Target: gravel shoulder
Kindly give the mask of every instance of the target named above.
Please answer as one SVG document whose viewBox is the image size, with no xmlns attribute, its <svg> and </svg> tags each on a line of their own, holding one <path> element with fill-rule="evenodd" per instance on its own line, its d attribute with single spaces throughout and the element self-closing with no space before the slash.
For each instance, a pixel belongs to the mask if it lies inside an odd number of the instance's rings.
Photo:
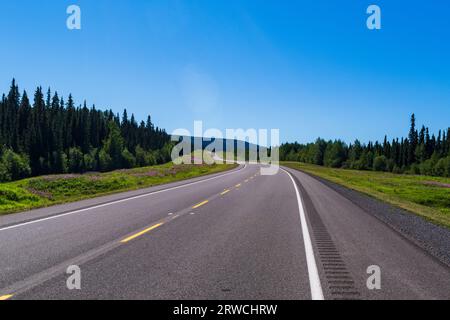
<svg viewBox="0 0 450 320">
<path fill-rule="evenodd" d="M 450 268 L 450 230 L 444 227 L 434 224 L 419 216 L 413 214 L 405 210 L 398 208 L 362 193 L 343 186 L 303 171 L 306 174 L 316 179 L 337 192 L 347 198 L 366 212 L 377 218 L 395 230 L 407 239 L 423 249 Z"/>
</svg>

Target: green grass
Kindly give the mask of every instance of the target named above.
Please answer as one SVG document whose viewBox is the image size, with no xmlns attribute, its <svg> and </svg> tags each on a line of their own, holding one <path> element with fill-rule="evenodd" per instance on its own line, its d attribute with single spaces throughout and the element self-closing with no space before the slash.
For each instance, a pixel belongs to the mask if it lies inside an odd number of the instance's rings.
<svg viewBox="0 0 450 320">
<path fill-rule="evenodd" d="M 408 175 L 399 175 L 388 173 L 335 169 L 294 162 L 283 162 L 282 165 L 308 173 L 325 179 L 363 193 L 423 217 L 437 224 L 450 228 L 450 179 L 426 176 Z"/>
<path fill-rule="evenodd" d="M 233 165 L 179 165 L 168 164 L 164 165 L 126 170 L 120 170 L 108 173 L 96 173 L 81 175 L 59 175 L 45 176 L 8 183 L 0 184 L 0 215 L 6 214 L 75 201 L 121 192 L 159 185 L 224 171 L 237 167 Z"/>
</svg>

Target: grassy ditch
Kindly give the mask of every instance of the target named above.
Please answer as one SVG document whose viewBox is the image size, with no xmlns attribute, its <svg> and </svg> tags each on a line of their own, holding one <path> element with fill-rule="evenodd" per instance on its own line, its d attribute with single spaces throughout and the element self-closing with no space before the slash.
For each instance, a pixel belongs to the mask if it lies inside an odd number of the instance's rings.
<svg viewBox="0 0 450 320">
<path fill-rule="evenodd" d="M 325 179 L 363 193 L 423 217 L 437 224 L 450 228 L 450 179 L 446 178 L 412 175 L 405 175 L 367 171 L 358 171 L 352 170 L 336 169 L 295 162 L 284 162 L 282 165 L 308 173 Z"/>
</svg>

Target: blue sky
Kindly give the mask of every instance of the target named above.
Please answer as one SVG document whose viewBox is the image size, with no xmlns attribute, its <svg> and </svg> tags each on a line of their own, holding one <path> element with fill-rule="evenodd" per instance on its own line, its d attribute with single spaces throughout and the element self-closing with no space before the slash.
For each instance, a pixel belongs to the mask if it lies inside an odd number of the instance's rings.
<svg viewBox="0 0 450 320">
<path fill-rule="evenodd" d="M 1 3 L 0 33 L 2 41 L 0 53 L 0 89 L 6 92 L 13 77 L 30 93 L 39 85 L 50 87 L 65 96 L 72 92 L 78 104 L 85 98 L 90 103 L 119 112 L 125 107 L 140 120 L 150 113 L 155 123 L 171 132 L 178 127 L 192 129 L 194 120 L 202 120 L 207 128 L 279 128 L 282 141 L 311 141 L 318 137 L 343 139 L 348 142 L 360 137 L 363 141 L 406 135 L 410 113 L 415 112 L 419 123 L 425 123 L 435 131 L 450 126 L 450 5 L 449 1 L 351 0 L 282 1 L 256 0 L 127 0 L 86 0 L 82 1 L 46 0 L 15 0 Z M 382 30 L 372 32 L 366 28 L 366 8 L 371 4 L 380 5 L 382 12 Z M 69 31 L 66 27 L 66 8 L 72 4 L 80 5 L 82 12 L 82 31 Z"/>
</svg>

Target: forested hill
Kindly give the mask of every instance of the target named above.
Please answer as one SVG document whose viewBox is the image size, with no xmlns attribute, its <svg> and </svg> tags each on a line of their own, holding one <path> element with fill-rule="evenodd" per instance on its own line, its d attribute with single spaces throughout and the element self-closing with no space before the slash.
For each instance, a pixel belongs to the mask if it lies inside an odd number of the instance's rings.
<svg viewBox="0 0 450 320">
<path fill-rule="evenodd" d="M 450 177 L 450 128 L 439 131 L 437 136 L 430 133 L 429 128 L 422 126 L 420 130 L 417 129 L 415 115 L 412 115 L 408 137 L 400 139 L 396 138 L 391 141 L 386 137 L 382 143 L 378 142 L 363 144 L 357 139 L 353 144 L 348 145 L 340 140 L 328 141 L 319 138 L 315 143 L 306 144 L 292 143 L 285 144 L 280 147 L 280 157 L 282 161 L 297 161 L 329 167 L 349 169 L 383 171 L 388 172 L 417 174 Z"/>
<path fill-rule="evenodd" d="M 126 109 L 121 116 L 110 111 L 104 111 L 85 105 L 76 105 L 71 94 L 65 99 L 49 89 L 45 94 L 40 86 L 35 90 L 33 98 L 29 97 L 26 91 L 21 92 L 13 79 L 8 95 L 3 94 L 0 104 L 0 181 L 8 181 L 36 175 L 67 173 L 80 173 L 88 171 L 105 171 L 164 163 L 170 161 L 170 137 L 164 130 L 154 126 L 149 115 L 146 122 L 137 123 L 134 115 L 128 116 Z"/>
</svg>

